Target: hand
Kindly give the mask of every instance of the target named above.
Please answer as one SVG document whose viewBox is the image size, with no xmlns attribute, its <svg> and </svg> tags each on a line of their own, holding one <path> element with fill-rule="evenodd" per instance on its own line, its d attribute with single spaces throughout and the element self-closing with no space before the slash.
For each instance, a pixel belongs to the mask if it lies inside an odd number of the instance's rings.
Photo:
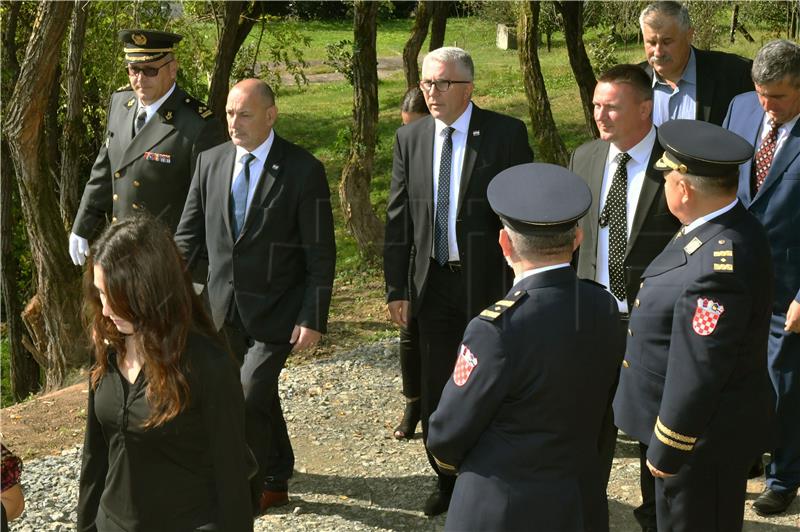
<svg viewBox="0 0 800 532">
<path fill-rule="evenodd" d="M 786 314 L 785 331 L 795 333 L 800 333 L 800 302 L 793 300 L 788 309 Z"/>
<path fill-rule="evenodd" d="M 77 266 L 83 265 L 85 261 L 85 257 L 89 255 L 89 247 L 87 239 L 86 239 L 71 232 L 69 239 L 69 253 L 73 263 Z"/>
<path fill-rule="evenodd" d="M 674 477 L 676 474 L 666 473 L 661 471 L 654 467 L 648 459 L 646 462 L 648 468 L 649 468 L 650 472 L 653 477 L 662 478 L 667 478 Z"/>
<path fill-rule="evenodd" d="M 290 342 L 293 346 L 292 351 L 301 351 L 305 349 L 310 348 L 316 345 L 320 339 L 322 335 L 321 333 L 312 329 L 301 326 L 295 325 L 291 335 Z"/>
<path fill-rule="evenodd" d="M 391 321 L 404 328 L 408 326 L 409 300 L 396 300 L 388 303 L 387 306 L 390 316 Z"/>
</svg>

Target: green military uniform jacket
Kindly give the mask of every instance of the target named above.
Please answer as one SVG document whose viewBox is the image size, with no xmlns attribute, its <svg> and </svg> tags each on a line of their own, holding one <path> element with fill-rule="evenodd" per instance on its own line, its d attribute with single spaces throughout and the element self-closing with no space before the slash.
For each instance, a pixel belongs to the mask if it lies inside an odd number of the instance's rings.
<svg viewBox="0 0 800 532">
<path fill-rule="evenodd" d="M 136 97 L 130 86 L 113 93 L 109 106 L 106 137 L 91 171 L 72 230 L 75 234 L 88 239 L 95 237 L 108 221 L 113 222 L 145 209 L 164 222 L 174 233 L 180 218 L 191 181 L 197 154 L 228 139 L 223 127 L 206 106 L 175 86 L 173 92 L 135 137 L 133 132 L 137 103 Z"/>
</svg>

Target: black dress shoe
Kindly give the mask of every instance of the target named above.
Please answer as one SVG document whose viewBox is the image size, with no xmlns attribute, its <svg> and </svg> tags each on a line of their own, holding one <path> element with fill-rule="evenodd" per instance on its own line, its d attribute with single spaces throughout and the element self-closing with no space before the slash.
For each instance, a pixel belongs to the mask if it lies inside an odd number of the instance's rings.
<svg viewBox="0 0 800 532">
<path fill-rule="evenodd" d="M 753 502 L 753 508 L 757 514 L 764 516 L 776 514 L 784 512 L 795 498 L 797 493 L 796 489 L 782 492 L 778 492 L 768 488 Z"/>
<path fill-rule="evenodd" d="M 424 508 L 424 514 L 427 516 L 435 516 L 447 512 L 450 502 L 452 493 L 444 492 L 440 490 L 436 490 L 426 500 Z"/>
<path fill-rule="evenodd" d="M 394 428 L 393 435 L 395 439 L 413 439 L 416 431 L 416 428 L 420 420 L 421 410 L 419 398 L 411 401 L 407 401 L 405 406 L 404 415 L 399 425 Z"/>
</svg>

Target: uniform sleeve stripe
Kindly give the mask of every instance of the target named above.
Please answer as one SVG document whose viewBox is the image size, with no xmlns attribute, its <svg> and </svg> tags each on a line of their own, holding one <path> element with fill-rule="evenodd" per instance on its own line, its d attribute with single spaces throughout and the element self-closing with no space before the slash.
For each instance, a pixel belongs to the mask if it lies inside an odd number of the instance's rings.
<svg viewBox="0 0 800 532">
<path fill-rule="evenodd" d="M 436 463 L 441 469 L 452 472 L 456 472 L 457 468 L 454 466 L 444 463 L 434 456 L 434 459 Z"/>
<path fill-rule="evenodd" d="M 692 444 L 696 443 L 697 439 L 698 438 L 694 437 L 683 435 L 672 430 L 667 427 L 661 422 L 659 417 L 657 417 L 656 424 L 656 429 L 661 432 L 673 439 L 680 442 Z"/>
<path fill-rule="evenodd" d="M 693 451 L 693 445 L 688 445 L 679 443 L 671 439 L 664 435 L 657 429 L 655 432 L 656 437 L 663 443 L 668 446 L 684 451 Z"/>
</svg>

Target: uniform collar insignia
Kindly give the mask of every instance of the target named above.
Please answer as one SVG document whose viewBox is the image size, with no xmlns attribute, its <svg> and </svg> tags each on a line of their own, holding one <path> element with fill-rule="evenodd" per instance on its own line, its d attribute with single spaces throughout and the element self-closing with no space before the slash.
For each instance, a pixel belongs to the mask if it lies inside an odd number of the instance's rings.
<svg viewBox="0 0 800 532">
<path fill-rule="evenodd" d="M 169 121 L 170 120 L 172 119 L 173 115 L 172 111 L 167 111 L 165 114 L 165 119 Z"/>
<path fill-rule="evenodd" d="M 698 249 L 703 245 L 702 241 L 695 237 L 683 248 L 686 253 L 690 255 L 694 253 Z"/>
<path fill-rule="evenodd" d="M 135 101 L 135 98 L 131 98 L 126 104 L 127 107 L 130 108 L 132 107 Z"/>
</svg>

